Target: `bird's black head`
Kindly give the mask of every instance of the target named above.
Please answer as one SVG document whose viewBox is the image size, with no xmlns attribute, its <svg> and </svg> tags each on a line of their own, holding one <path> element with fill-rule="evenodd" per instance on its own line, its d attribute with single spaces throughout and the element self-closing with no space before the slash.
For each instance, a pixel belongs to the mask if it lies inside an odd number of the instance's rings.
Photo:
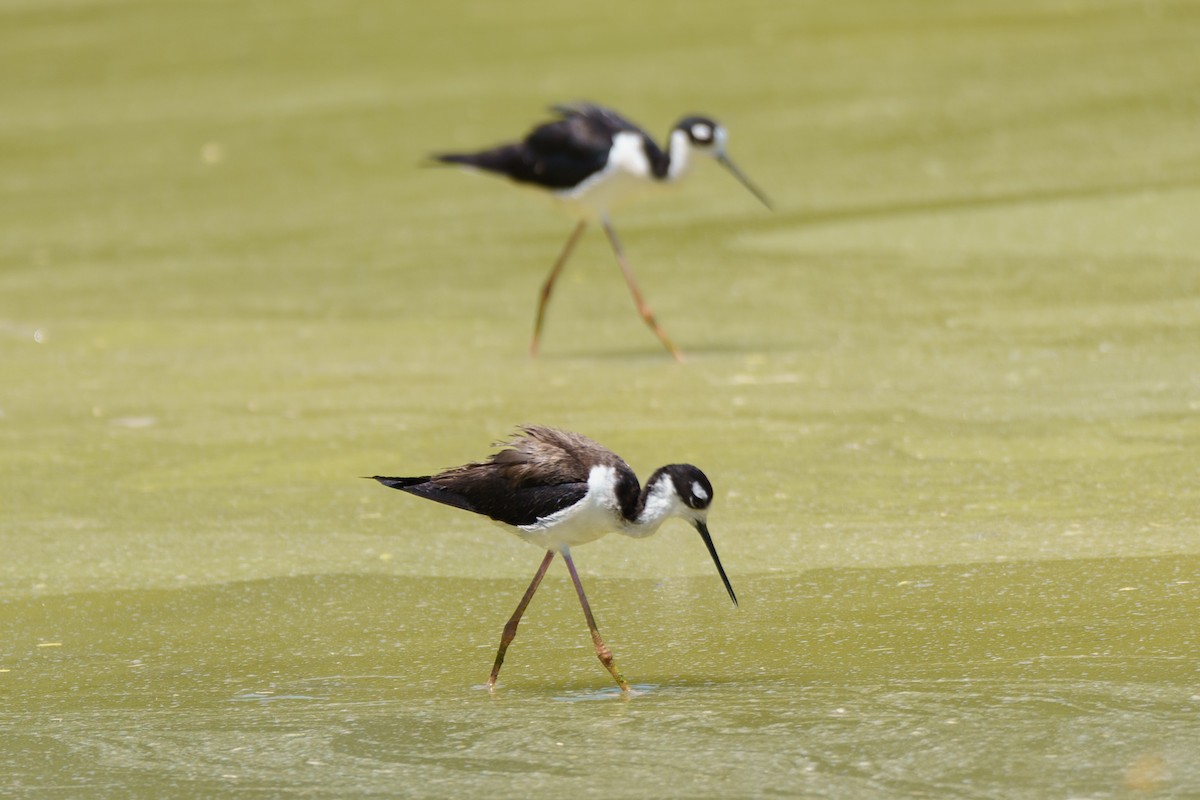
<svg viewBox="0 0 1200 800">
<path fill-rule="evenodd" d="M 686 135 L 693 146 L 701 150 L 713 148 L 722 149 L 726 137 L 724 129 L 719 123 L 710 118 L 702 116 L 689 116 L 680 120 L 675 127 Z"/>
<path fill-rule="evenodd" d="M 684 118 L 676 125 L 675 130 L 681 132 L 692 149 L 696 152 L 714 159 L 728 170 L 753 194 L 767 207 L 771 209 L 771 203 L 767 197 L 737 166 L 726 152 L 728 134 L 725 128 L 713 119 L 702 116 L 689 116 Z M 672 140 L 676 138 L 672 133 Z"/>
<path fill-rule="evenodd" d="M 676 511 L 677 514 L 689 520 L 699 533 L 706 546 L 731 599 L 736 607 L 738 601 L 718 556 L 706 523 L 707 511 L 713 499 L 713 489 L 711 483 L 701 470 L 691 464 L 674 464 L 661 468 L 661 472 L 669 477 L 679 500 L 691 511 L 687 512 Z"/>
<path fill-rule="evenodd" d="M 705 511 L 710 505 L 714 496 L 713 488 L 709 480 L 699 468 L 689 464 L 671 464 L 662 469 L 670 478 L 677 494 L 688 508 L 699 511 Z"/>
</svg>

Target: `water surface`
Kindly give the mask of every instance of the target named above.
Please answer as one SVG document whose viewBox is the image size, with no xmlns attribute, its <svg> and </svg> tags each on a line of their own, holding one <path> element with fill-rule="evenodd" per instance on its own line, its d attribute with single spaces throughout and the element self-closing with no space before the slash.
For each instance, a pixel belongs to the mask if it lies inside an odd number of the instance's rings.
<svg viewBox="0 0 1200 800">
<path fill-rule="evenodd" d="M 655 15 L 619 2 L 600 17 L 581 6 L 539 3 L 412 9 L 387 3 L 89 3 L 0 6 L 0 600 L 0 789 L 16 796 L 813 797 L 1192 797 L 1200 795 L 1197 651 L 1200 596 L 1200 162 L 1196 158 L 1199 14 L 1192 3 L 694 3 Z M 565 571 L 556 565 L 530 608 L 493 696 L 482 690 L 502 626 L 537 565 L 539 552 L 481 520 L 386 490 L 358 475 L 423 473 L 476 458 L 523 421 L 579 429 L 618 450 L 641 475 L 676 460 L 700 464 L 718 491 L 709 524 L 742 605 L 732 608 L 695 533 L 677 522 L 646 542 L 607 538 L 574 553 L 602 629 L 637 695 L 621 698 L 596 660 Z M 572 225 L 538 198 L 467 174 L 417 167 L 426 152 L 486 145 L 523 130 L 548 103 L 582 97 L 613 103 L 660 135 L 681 113 L 708 112 L 729 123 L 733 155 L 776 201 L 770 214 L 718 169 L 699 169 L 685 192 L 624 211 L 616 220 L 646 296 L 689 362 L 676 366 L 638 320 L 601 234 L 585 236 L 557 291 L 538 362 L 525 357 L 537 290 Z"/>
</svg>

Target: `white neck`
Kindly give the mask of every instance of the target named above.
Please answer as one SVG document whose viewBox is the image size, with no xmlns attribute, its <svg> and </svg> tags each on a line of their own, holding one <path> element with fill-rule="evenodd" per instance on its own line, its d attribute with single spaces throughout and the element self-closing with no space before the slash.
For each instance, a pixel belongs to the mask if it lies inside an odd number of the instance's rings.
<svg viewBox="0 0 1200 800">
<path fill-rule="evenodd" d="M 670 476 L 663 474 L 649 488 L 641 514 L 634 522 L 626 524 L 621 533 L 634 538 L 643 538 L 654 534 L 670 516 L 685 516 L 687 510 L 675 489 Z"/>
<path fill-rule="evenodd" d="M 684 131 L 676 129 L 671 132 L 668 144 L 669 161 L 666 179 L 668 181 L 675 181 L 683 177 L 689 171 L 691 164 L 692 147 L 689 138 Z"/>
</svg>

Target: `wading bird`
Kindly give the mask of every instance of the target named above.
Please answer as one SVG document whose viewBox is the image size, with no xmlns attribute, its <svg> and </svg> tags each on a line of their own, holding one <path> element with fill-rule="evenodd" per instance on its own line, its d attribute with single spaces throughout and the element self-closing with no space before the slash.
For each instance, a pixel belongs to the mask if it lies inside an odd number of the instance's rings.
<svg viewBox="0 0 1200 800">
<path fill-rule="evenodd" d="M 492 690 L 520 620 L 556 554 L 563 556 L 582 607 L 600 661 L 625 693 L 630 688 L 601 637 L 570 553 L 570 546 L 587 543 L 614 531 L 635 538 L 651 536 L 670 517 L 679 517 L 693 525 L 700 534 L 735 607 L 738 602 L 719 559 L 705 521 L 713 496 L 712 484 L 698 468 L 689 464 L 670 464 L 654 471 L 642 488 L 632 470 L 619 456 L 584 435 L 531 424 L 520 429 L 512 440 L 495 445 L 504 448 L 483 461 L 470 463 L 428 477 L 373 477 L 384 485 L 487 517 L 547 552 L 519 604 L 504 628 L 496 658 L 486 686 Z"/>
<path fill-rule="evenodd" d="M 612 110 L 587 102 L 552 107 L 560 118 L 535 127 L 522 141 L 472 153 L 433 154 L 433 160 L 491 172 L 549 191 L 557 199 L 564 202 L 579 219 L 541 289 L 530 352 L 536 357 L 546 309 L 557 279 L 590 219 L 600 220 L 642 318 L 677 361 L 683 356 L 660 326 L 642 296 L 609 217 L 612 209 L 649 187 L 675 183 L 690 170 L 694 153 L 710 157 L 725 167 L 769 209 L 767 198 L 738 168 L 726 153 L 727 130 L 708 116 L 686 116 L 670 131 L 665 152 L 639 127 Z"/>
</svg>

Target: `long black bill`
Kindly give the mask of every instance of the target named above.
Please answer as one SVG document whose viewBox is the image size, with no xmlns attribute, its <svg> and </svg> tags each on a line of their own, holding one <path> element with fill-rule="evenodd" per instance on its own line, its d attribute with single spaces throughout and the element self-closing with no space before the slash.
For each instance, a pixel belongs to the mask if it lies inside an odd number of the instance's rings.
<svg viewBox="0 0 1200 800">
<path fill-rule="evenodd" d="M 743 185 L 746 188 L 769 209 L 773 210 L 773 206 L 767 197 L 737 166 L 726 153 L 722 152 L 716 156 L 716 160 L 733 174 Z"/>
<path fill-rule="evenodd" d="M 722 566 L 714 545 L 705 522 L 701 521 L 695 521 L 694 524 L 705 543 L 733 603 L 736 607 L 738 603 L 736 596 L 728 578 Z"/>
</svg>

